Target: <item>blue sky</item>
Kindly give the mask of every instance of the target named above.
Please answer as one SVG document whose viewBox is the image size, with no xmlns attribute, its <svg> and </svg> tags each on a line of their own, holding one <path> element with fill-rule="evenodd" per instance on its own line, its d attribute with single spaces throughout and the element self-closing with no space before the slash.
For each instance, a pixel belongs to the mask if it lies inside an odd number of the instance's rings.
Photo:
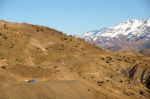
<svg viewBox="0 0 150 99">
<path fill-rule="evenodd" d="M 25 21 L 27 23 L 35 24 L 40 25 L 47 26 L 51 28 L 54 28 L 58 30 L 68 34 L 68 35 L 72 34 L 81 35 L 86 32 L 107 27 L 114 25 L 116 25 L 126 20 L 137 19 L 145 19 L 150 18 L 150 0 L 0 0 L 0 19 L 13 22 L 21 22 Z"/>
</svg>

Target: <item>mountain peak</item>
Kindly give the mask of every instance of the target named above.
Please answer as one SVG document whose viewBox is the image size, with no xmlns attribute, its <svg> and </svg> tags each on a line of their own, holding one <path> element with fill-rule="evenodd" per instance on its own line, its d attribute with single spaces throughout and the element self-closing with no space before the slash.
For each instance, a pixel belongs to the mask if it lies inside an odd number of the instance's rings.
<svg viewBox="0 0 150 99">
<path fill-rule="evenodd" d="M 105 46 L 107 48 L 106 46 L 109 44 L 109 46 L 114 46 L 115 44 L 115 46 L 119 44 L 120 44 L 119 47 L 120 45 L 121 47 L 121 43 L 125 42 L 126 43 L 127 41 L 129 46 L 130 44 L 128 43 L 134 43 L 132 42 L 137 43 L 138 41 L 138 46 L 140 46 L 140 48 L 139 49 L 136 49 L 136 51 L 139 50 L 138 51 L 142 49 L 144 45 L 144 44 L 150 40 L 150 17 L 149 19 L 139 20 L 134 19 L 125 21 L 117 25 L 113 26 L 112 26 L 109 28 L 104 28 L 100 30 L 96 30 L 89 32 L 85 33 L 82 37 L 82 38 L 91 43 L 93 43 L 99 46 L 103 47 Z M 133 47 L 132 49 L 135 50 Z M 141 45 L 142 43 L 143 45 Z M 126 47 L 125 49 L 127 49 Z M 130 48 L 128 48 L 130 49 L 132 48 Z"/>
</svg>

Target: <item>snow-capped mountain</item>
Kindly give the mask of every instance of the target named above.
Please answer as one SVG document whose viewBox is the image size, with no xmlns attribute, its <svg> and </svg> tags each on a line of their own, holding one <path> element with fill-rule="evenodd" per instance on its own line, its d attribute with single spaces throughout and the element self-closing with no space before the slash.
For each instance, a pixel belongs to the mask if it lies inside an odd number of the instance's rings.
<svg viewBox="0 0 150 99">
<path fill-rule="evenodd" d="M 113 26 L 109 28 L 104 28 L 100 30 L 96 30 L 88 32 L 82 35 L 81 38 L 82 38 L 89 42 L 97 45 L 98 46 L 112 50 L 120 50 L 118 49 L 126 50 L 130 50 L 139 51 L 145 48 L 150 48 L 150 19 L 146 19 L 144 20 L 134 20 L 124 21 L 124 22 L 119 24 L 115 26 Z"/>
</svg>

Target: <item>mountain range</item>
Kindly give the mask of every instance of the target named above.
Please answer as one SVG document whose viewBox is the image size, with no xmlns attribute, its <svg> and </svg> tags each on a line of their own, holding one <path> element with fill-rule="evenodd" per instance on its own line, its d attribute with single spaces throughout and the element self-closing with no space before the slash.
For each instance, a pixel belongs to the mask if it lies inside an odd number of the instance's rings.
<svg viewBox="0 0 150 99">
<path fill-rule="evenodd" d="M 125 21 L 119 24 L 108 28 L 104 28 L 99 30 L 90 31 L 86 33 L 85 33 L 80 37 L 91 43 L 96 45 L 97 46 L 101 46 L 99 47 L 111 50 L 132 50 L 138 52 L 142 51 L 144 49 L 149 49 L 150 47 L 150 19 L 147 19 L 143 20 L 133 20 Z"/>
<path fill-rule="evenodd" d="M 149 99 L 150 95 L 150 57 L 141 54 L 133 51 L 112 51 L 106 50 L 89 43 L 82 39 L 64 34 L 64 33 L 54 29 L 48 27 L 24 23 L 8 22 L 0 19 L 0 99 Z"/>
</svg>

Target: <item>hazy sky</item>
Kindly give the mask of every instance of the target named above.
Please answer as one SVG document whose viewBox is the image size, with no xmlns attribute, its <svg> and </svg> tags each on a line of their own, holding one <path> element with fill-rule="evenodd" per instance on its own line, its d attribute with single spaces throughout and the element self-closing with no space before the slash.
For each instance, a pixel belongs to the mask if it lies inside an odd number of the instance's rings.
<svg viewBox="0 0 150 99">
<path fill-rule="evenodd" d="M 58 30 L 68 34 L 72 34 L 80 35 L 88 31 L 99 29 L 110 26 L 119 24 L 121 22 L 132 19 L 145 19 L 150 18 L 150 0 L 0 0 L 0 19 L 13 22 L 21 22 L 25 21 L 27 23 L 42 25 L 57 29 Z"/>
</svg>

